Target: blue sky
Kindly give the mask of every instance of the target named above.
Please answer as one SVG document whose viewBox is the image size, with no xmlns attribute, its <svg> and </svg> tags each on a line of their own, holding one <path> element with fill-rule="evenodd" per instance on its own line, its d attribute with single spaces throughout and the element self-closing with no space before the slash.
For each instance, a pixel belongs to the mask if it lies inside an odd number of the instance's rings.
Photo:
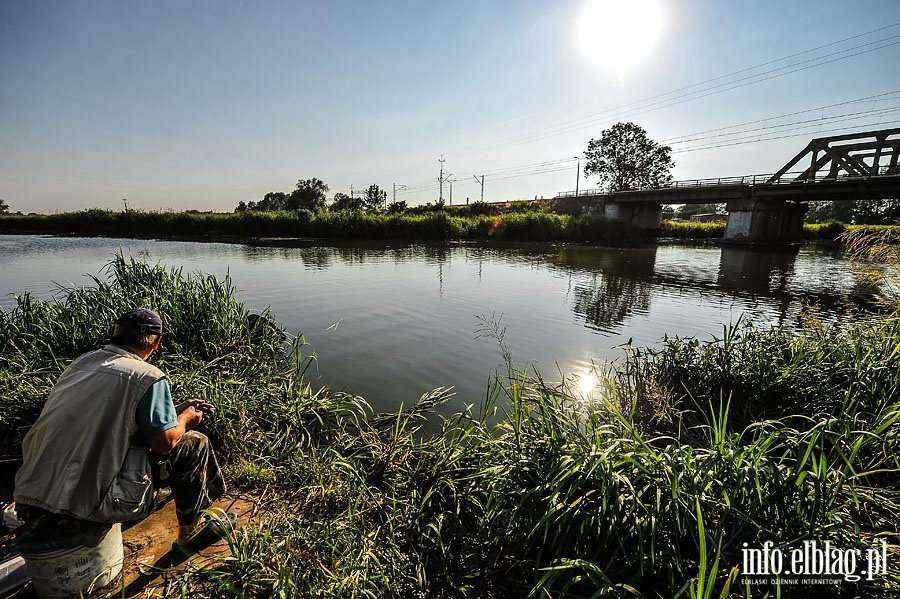
<svg viewBox="0 0 900 599">
<path fill-rule="evenodd" d="M 604 39 L 619 31 L 652 51 L 643 61 L 622 73 L 597 65 L 615 63 L 614 51 L 583 52 L 578 32 L 588 0 L 411 2 L 160 0 L 0 0 L 0 196 L 16 211 L 54 212 L 92 207 L 121 208 L 124 197 L 132 207 L 150 210 L 232 210 L 238 202 L 259 199 L 268 191 L 289 191 L 300 178 L 319 177 L 330 186 L 329 196 L 377 184 L 411 204 L 437 200 L 440 155 L 444 155 L 444 175 L 453 175 L 453 204 L 481 196 L 473 176 L 485 175 L 485 200 L 549 197 L 575 187 L 577 161 L 590 139 L 621 119 L 637 122 L 653 139 L 672 144 L 676 179 L 774 172 L 815 136 L 900 125 L 900 41 L 900 1 L 659 0 L 663 32 L 649 40 L 639 20 L 613 24 L 607 18 L 588 28 Z M 682 137 L 753 121 L 760 123 L 700 135 L 695 142 Z M 581 179 L 582 190 L 597 182 Z"/>
</svg>

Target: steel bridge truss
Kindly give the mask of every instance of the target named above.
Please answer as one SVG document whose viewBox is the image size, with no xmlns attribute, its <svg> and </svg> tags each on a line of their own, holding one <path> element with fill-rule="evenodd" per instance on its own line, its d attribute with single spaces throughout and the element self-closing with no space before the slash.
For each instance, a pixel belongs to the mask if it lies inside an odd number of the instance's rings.
<svg viewBox="0 0 900 599">
<path fill-rule="evenodd" d="M 799 153 L 766 182 L 771 184 L 813 182 L 817 181 L 892 176 L 900 175 L 900 166 L 897 161 L 900 156 L 900 128 L 882 130 L 813 139 L 804 150 Z M 809 165 L 806 169 L 796 173 L 804 163 Z"/>
</svg>

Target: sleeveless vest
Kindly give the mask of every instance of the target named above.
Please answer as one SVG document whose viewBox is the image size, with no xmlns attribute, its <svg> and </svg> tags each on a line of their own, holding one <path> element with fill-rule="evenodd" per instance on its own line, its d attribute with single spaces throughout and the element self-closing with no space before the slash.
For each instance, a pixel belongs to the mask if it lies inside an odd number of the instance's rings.
<svg viewBox="0 0 900 599">
<path fill-rule="evenodd" d="M 97 513 L 101 503 L 123 465 L 132 439 L 138 431 L 136 412 L 141 398 L 150 386 L 165 376 L 161 371 L 130 352 L 113 344 L 85 354 L 73 361 L 60 377 L 51 392 L 37 421 L 23 440 L 23 465 L 16 476 L 14 498 L 19 503 L 44 509 L 51 512 L 86 520 L 104 521 Z"/>
</svg>

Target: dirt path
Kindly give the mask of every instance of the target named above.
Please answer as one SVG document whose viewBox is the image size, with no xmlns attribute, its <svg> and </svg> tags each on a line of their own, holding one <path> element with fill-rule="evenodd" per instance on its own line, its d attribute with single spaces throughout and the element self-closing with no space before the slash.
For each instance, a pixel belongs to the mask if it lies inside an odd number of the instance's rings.
<svg viewBox="0 0 900 599">
<path fill-rule="evenodd" d="M 134 598 L 164 597 L 165 588 L 181 573 L 189 569 L 201 569 L 209 566 L 228 554 L 228 547 L 225 541 L 219 541 L 188 557 L 171 550 L 177 526 L 174 502 L 170 501 L 145 519 L 123 530 L 124 554 L 124 575 L 115 588 L 107 593 L 106 597 L 123 597 Z M 249 495 L 232 495 L 216 503 L 216 507 L 228 511 L 235 511 L 238 515 L 238 527 L 259 522 L 261 515 L 257 509 L 256 498 Z"/>
</svg>

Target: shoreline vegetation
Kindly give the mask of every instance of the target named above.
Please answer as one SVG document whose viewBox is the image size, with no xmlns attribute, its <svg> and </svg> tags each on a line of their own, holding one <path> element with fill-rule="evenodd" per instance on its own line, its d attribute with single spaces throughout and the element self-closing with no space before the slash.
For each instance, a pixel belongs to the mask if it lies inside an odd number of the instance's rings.
<svg viewBox="0 0 900 599">
<path fill-rule="evenodd" d="M 617 245 L 635 245 L 655 239 L 715 240 L 722 237 L 725 227 L 723 222 L 678 222 L 665 219 L 657 232 L 644 232 L 596 214 L 557 212 L 552 200 L 514 202 L 508 207 L 478 202 L 461 206 L 427 205 L 408 208 L 402 212 L 386 212 L 354 210 L 315 212 L 303 209 L 286 211 L 240 211 L 229 213 L 196 212 L 117 211 L 94 209 L 45 215 L 35 214 L 0 214 L 0 234 L 42 234 L 139 238 L 146 237 L 175 239 L 322 238 L 326 239 L 412 241 L 487 240 L 529 242 L 603 243 Z M 804 238 L 808 241 L 836 242 L 843 232 L 861 227 L 873 230 L 885 229 L 886 225 L 846 225 L 836 220 L 825 223 L 804 225 Z"/>
<path fill-rule="evenodd" d="M 74 357 L 105 342 L 106 324 L 131 305 L 153 306 L 164 318 L 168 332 L 154 361 L 168 374 L 177 397 L 200 397 L 217 407 L 217 417 L 205 426 L 232 483 L 266 498 L 273 513 L 264 523 L 242 527 L 229 538 L 230 555 L 210 570 L 186 571 L 166 584 L 166 597 L 690 597 L 893 597 L 900 593 L 898 524 L 900 513 L 900 314 L 892 309 L 853 324 L 825 326 L 812 321 L 800 335 L 739 323 L 711 341 L 666 338 L 657 349 L 630 347 L 626 361 L 601 374 L 610 384 L 602 399 L 584 400 L 570 381 L 551 382 L 533 369 L 514 365 L 501 322 L 483 317 L 481 334 L 495 339 L 507 369 L 495 374 L 482 402 L 447 420 L 438 435 L 417 432 L 417 417 L 451 396 L 452 390 L 439 387 L 399 413 L 374 415 L 363 398 L 311 387 L 303 378 L 308 363 L 302 338 L 287 338 L 272 314 L 252 315 L 235 296 L 230 280 L 155 266 L 118 255 L 88 288 L 70 288 L 48 303 L 24 293 L 11 310 L 0 313 L 0 454 L 14 455 L 56 378 Z M 810 585 L 781 584 L 774 576 L 744 578 L 747 551 L 772 545 L 787 551 L 811 540 L 847 551 L 885 547 L 890 567 L 872 580 L 845 575 L 813 576 Z"/>
</svg>

